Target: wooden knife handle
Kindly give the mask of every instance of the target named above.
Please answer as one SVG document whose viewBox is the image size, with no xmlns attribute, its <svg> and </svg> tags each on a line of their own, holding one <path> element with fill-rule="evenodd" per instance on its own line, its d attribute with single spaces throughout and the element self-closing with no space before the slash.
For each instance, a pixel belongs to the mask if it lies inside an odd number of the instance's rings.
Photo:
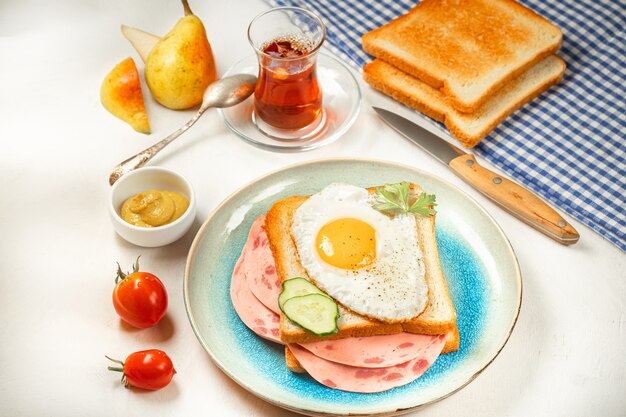
<svg viewBox="0 0 626 417">
<path fill-rule="evenodd" d="M 564 220 L 558 213 L 530 191 L 511 181 L 502 177 L 480 165 L 472 154 L 465 154 L 450 161 L 449 166 L 458 176 L 498 204 L 507 211 L 534 228 L 560 243 L 566 245 L 575 244 L 579 239 L 579 235 L 575 228 Z"/>
</svg>

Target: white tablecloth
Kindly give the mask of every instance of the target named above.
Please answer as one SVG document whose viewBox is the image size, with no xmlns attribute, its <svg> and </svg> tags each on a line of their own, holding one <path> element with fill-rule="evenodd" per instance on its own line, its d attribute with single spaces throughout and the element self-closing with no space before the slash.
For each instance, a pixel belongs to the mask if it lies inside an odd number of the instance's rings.
<svg viewBox="0 0 626 417">
<path fill-rule="evenodd" d="M 364 100 L 358 121 L 343 138 L 328 147 L 302 154 L 275 154 L 248 146 L 228 130 L 214 109 L 152 162 L 184 174 L 195 186 L 198 199 L 197 223 L 183 239 L 165 248 L 145 249 L 128 244 L 114 233 L 106 212 L 109 195 L 108 174 L 115 164 L 174 131 L 191 117 L 194 111 L 171 111 L 157 105 L 145 90 L 153 134 L 142 136 L 104 110 L 99 101 L 99 85 L 109 69 L 128 55 L 141 60 L 118 30 L 121 22 L 163 35 L 183 13 L 178 1 L 152 0 L 66 1 L 52 2 L 37 1 L 5 2 L 0 5 L 0 267 L 0 415 L 7 416 L 164 416 L 203 415 L 286 416 L 292 414 L 266 403 L 239 387 L 215 367 L 194 336 L 186 316 L 182 296 L 182 281 L 186 256 L 195 232 L 220 201 L 243 185 L 268 172 L 296 162 L 335 156 L 373 157 L 413 165 L 447 179 L 479 201 L 505 230 L 520 260 L 524 287 L 522 310 L 514 332 L 501 354 L 475 381 L 454 395 L 413 415 L 518 416 L 625 415 L 624 384 L 626 373 L 626 255 L 580 223 L 572 221 L 583 237 L 575 247 L 562 247 L 497 208 L 432 158 L 391 131 L 369 108 L 374 103 L 410 116 L 412 112 L 363 86 Z M 170 294 L 170 305 L 165 321 L 155 328 L 137 331 L 122 325 L 110 302 L 117 261 L 129 267 L 140 253 L 144 267 L 161 277 Z M 208 2 L 192 0 L 191 9 L 204 20 L 221 74 L 242 57 L 252 53 L 246 38 L 247 23 L 267 6 L 259 0 Z M 123 359 L 128 353 L 150 347 L 162 348 L 173 358 L 178 372 L 170 386 L 155 393 L 138 393 L 120 387 L 118 376 L 107 371 L 104 354 Z"/>
</svg>

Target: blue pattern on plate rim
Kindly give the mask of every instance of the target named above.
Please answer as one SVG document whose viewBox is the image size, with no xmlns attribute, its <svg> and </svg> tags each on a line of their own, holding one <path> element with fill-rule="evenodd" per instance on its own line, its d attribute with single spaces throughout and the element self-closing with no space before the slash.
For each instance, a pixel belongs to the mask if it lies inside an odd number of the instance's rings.
<svg viewBox="0 0 626 417">
<path fill-rule="evenodd" d="M 216 285 L 215 291 L 222 295 L 217 299 L 226 300 L 225 313 L 228 328 L 236 340 L 243 358 L 250 363 L 262 374 L 288 391 L 312 398 L 319 402 L 336 403 L 375 403 L 383 398 L 393 398 L 435 383 L 461 363 L 471 352 L 480 337 L 486 315 L 488 287 L 484 267 L 466 241 L 462 240 L 451 231 L 437 226 L 437 237 L 441 266 L 448 283 L 450 293 L 457 311 L 457 323 L 461 337 L 461 343 L 459 351 L 440 356 L 424 375 L 411 383 L 388 391 L 372 394 L 362 394 L 342 391 L 328 388 L 317 382 L 308 375 L 293 373 L 286 368 L 284 356 L 284 347 L 258 337 L 241 322 L 230 301 L 230 277 L 244 244 L 249 229 L 255 216 L 248 216 L 229 237 L 224 247 L 224 257 L 229 262 L 223 262 L 219 270 L 220 278 L 213 281 Z"/>
</svg>

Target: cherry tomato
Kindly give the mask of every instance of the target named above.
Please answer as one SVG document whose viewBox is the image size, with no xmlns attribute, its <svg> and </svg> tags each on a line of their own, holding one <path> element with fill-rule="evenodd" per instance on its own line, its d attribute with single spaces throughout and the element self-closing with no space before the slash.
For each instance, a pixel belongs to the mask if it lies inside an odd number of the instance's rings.
<svg viewBox="0 0 626 417">
<path fill-rule="evenodd" d="M 155 349 L 141 351 L 135 352 L 129 355 L 124 362 L 107 357 L 108 359 L 123 366 L 121 367 L 108 366 L 108 369 L 112 371 L 123 372 L 122 382 L 126 388 L 135 387 L 148 390 L 158 390 L 168 385 L 172 379 L 176 371 L 171 360 L 165 352 Z"/>
<path fill-rule="evenodd" d="M 139 257 L 133 267 L 133 272 L 129 274 L 124 274 L 118 264 L 116 283 L 112 296 L 113 304 L 118 315 L 125 321 L 133 326 L 140 328 L 145 328 L 153 326 L 157 324 L 165 314 L 168 303 L 168 298 L 166 290 L 161 281 L 153 274 L 139 271 Z"/>
</svg>

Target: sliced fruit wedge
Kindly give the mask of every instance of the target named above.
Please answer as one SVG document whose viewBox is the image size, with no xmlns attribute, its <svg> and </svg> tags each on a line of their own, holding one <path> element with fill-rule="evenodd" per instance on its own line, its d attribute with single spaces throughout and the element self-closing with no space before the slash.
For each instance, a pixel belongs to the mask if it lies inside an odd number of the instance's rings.
<svg viewBox="0 0 626 417">
<path fill-rule="evenodd" d="M 137 68 L 133 59 L 129 57 L 124 60 L 114 67 L 105 78 L 102 84 L 100 92 L 100 98 L 103 105 L 106 109 L 114 115 L 127 123 L 137 131 L 143 133 L 150 134 L 150 128 L 139 76 Z"/>
<path fill-rule="evenodd" d="M 128 40 L 138 53 L 142 59 L 144 63 L 146 62 L 150 53 L 154 47 L 161 39 L 160 37 L 142 30 L 124 25 L 122 25 L 121 30 L 124 37 Z"/>
</svg>

